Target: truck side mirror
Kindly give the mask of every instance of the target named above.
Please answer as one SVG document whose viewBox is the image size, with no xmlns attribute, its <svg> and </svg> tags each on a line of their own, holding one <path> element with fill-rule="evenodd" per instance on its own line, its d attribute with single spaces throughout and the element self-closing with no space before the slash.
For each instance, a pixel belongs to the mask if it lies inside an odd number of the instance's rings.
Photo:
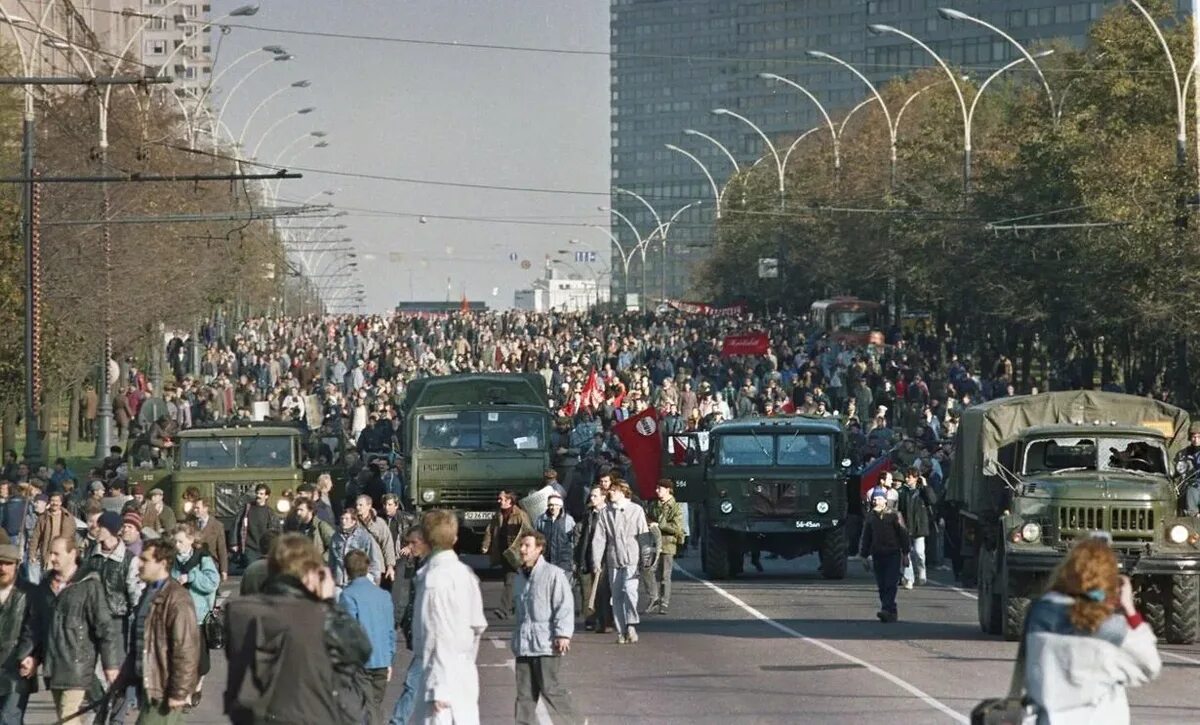
<svg viewBox="0 0 1200 725">
<path fill-rule="evenodd" d="M 999 475 L 999 469 L 998 462 L 994 459 L 985 459 L 983 465 L 983 472 L 985 476 L 993 477 Z"/>
</svg>

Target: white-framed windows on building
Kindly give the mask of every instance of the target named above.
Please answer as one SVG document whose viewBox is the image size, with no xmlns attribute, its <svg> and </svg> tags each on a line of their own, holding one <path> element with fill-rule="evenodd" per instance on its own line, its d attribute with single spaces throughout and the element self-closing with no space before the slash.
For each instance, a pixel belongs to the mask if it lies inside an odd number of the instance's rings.
<svg viewBox="0 0 1200 725">
<path fill-rule="evenodd" d="M 192 4 L 186 4 L 182 6 L 183 11 L 183 15 L 187 18 L 197 18 L 199 10 L 196 5 Z"/>
<path fill-rule="evenodd" d="M 147 40 L 145 44 L 145 51 L 147 55 L 155 56 L 156 55 L 165 55 L 167 52 L 167 40 Z"/>
</svg>

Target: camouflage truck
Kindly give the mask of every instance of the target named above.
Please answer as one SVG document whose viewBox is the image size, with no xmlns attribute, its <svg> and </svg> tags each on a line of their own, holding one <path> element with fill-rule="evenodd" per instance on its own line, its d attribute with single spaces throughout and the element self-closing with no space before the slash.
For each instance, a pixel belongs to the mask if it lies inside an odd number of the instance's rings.
<svg viewBox="0 0 1200 725">
<path fill-rule="evenodd" d="M 158 485 L 164 490 L 165 502 L 172 507 L 181 522 L 190 512 L 191 505 L 184 493 L 194 486 L 209 503 L 213 514 L 221 521 L 230 535 L 246 504 L 253 499 L 256 486 L 263 483 L 271 489 L 270 504 L 282 518 L 290 509 L 290 494 L 304 480 L 301 465 L 301 433 L 295 426 L 265 424 L 247 424 L 231 427 L 194 428 L 178 433 L 173 469 Z"/>
<path fill-rule="evenodd" d="M 663 472 L 676 482 L 676 498 L 697 509 L 702 565 L 707 577 L 721 580 L 742 573 L 745 554 L 752 550 L 772 552 L 789 559 L 812 553 L 820 554 L 821 574 L 827 579 L 843 579 L 846 573 L 848 550 L 846 534 L 849 464 L 842 427 L 836 419 L 799 416 L 741 419 L 719 423 L 694 443 L 683 443 L 684 453 L 676 455 L 673 448 L 681 441 L 669 441 L 672 454 Z"/>
<path fill-rule="evenodd" d="M 416 379 L 409 385 L 403 407 L 403 446 L 408 466 L 408 492 L 412 505 L 419 510 L 448 508 L 458 511 L 466 533 L 481 535 L 497 508 L 496 501 L 500 490 L 511 489 L 523 494 L 540 485 L 543 473 L 550 465 L 549 435 L 552 427 L 544 378 L 536 374 L 467 374 Z"/>
<path fill-rule="evenodd" d="M 1189 420 L 1184 410 L 1142 397 L 1090 391 L 1070 391 L 999 399 L 966 409 L 962 415 L 946 497 L 961 506 L 964 584 L 977 587 L 979 625 L 984 632 L 1014 640 L 1020 637 L 1028 604 L 1047 588 L 1052 573 L 1073 541 L 1092 535 L 1110 538 L 1124 573 L 1132 578 L 1140 608 L 1158 635 L 1173 643 L 1195 642 L 1200 610 L 1200 540 L 1195 521 L 1179 516 L 1181 480 L 1172 463 L 1186 443 Z"/>
</svg>

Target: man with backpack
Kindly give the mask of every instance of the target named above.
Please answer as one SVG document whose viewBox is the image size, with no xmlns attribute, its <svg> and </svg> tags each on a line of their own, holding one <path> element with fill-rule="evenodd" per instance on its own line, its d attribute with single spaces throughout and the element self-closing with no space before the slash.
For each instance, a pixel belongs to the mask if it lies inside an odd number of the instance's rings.
<svg viewBox="0 0 1200 725">
<path fill-rule="evenodd" d="M 301 499 L 296 504 L 294 511 L 297 527 L 296 532 L 310 539 L 321 556 L 325 556 L 331 546 L 335 532 L 333 526 L 316 516 L 314 503 L 306 499 Z"/>
</svg>

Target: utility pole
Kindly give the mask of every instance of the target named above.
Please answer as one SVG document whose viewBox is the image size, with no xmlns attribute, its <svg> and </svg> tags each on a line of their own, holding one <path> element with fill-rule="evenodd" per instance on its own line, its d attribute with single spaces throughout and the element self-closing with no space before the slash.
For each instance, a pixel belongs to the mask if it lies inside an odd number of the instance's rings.
<svg viewBox="0 0 1200 725">
<path fill-rule="evenodd" d="M 1196 69 L 1196 64 L 1200 62 L 1200 0 L 1192 0 L 1191 8 L 1192 16 L 1193 44 L 1193 73 Z M 1197 147 L 1196 159 L 1198 176 L 1197 180 L 1198 202 L 1200 204 L 1200 112 L 1197 112 L 1195 120 L 1196 139 Z M 1200 104 L 1200 84 L 1193 76 L 1193 90 L 1196 103 Z M 1200 105 L 1196 106 L 1200 110 Z"/>
</svg>

